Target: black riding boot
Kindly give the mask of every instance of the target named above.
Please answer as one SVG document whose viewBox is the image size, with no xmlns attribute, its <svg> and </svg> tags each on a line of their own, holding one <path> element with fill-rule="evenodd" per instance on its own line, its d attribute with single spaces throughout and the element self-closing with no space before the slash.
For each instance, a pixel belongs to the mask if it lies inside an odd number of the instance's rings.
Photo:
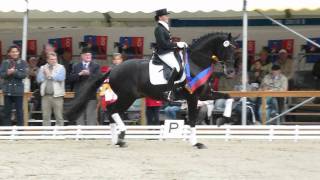
<svg viewBox="0 0 320 180">
<path fill-rule="evenodd" d="M 167 86 L 167 91 L 164 92 L 164 96 L 166 100 L 167 99 L 169 101 L 173 101 L 174 97 L 174 90 L 173 92 L 174 83 L 178 75 L 178 73 L 176 69 L 177 68 L 173 68 L 173 70 L 171 72 L 170 78 L 169 78 Z"/>
</svg>

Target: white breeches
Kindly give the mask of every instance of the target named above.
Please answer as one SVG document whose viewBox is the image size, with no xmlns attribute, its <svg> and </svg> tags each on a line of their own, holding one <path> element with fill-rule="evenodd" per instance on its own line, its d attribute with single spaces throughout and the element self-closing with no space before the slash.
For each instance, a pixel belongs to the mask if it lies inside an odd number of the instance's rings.
<svg viewBox="0 0 320 180">
<path fill-rule="evenodd" d="M 168 66 L 172 68 L 176 68 L 177 72 L 180 72 L 180 67 L 178 62 L 173 52 L 169 52 L 169 53 L 161 55 L 159 55 L 160 59 L 165 62 Z"/>
</svg>

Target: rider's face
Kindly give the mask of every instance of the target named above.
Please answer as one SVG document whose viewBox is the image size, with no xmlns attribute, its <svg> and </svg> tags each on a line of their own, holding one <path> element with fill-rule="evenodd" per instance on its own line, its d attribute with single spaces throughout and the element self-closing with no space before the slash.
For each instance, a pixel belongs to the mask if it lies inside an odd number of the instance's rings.
<svg viewBox="0 0 320 180">
<path fill-rule="evenodd" d="M 169 23 L 169 19 L 170 19 L 168 15 L 163 15 L 159 17 L 159 20 L 163 21 L 167 23 Z"/>
</svg>

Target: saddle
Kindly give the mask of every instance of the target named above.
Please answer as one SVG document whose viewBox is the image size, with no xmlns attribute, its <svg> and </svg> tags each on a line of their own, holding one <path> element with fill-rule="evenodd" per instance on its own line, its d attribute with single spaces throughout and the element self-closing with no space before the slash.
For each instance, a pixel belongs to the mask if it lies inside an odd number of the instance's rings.
<svg viewBox="0 0 320 180">
<path fill-rule="evenodd" d="M 160 66 L 161 64 L 163 67 L 163 74 L 165 79 L 168 80 L 170 79 L 170 75 L 171 75 L 172 68 L 169 66 L 163 61 L 161 59 L 157 53 L 153 52 L 151 59 L 152 63 L 152 64 Z M 183 68 L 181 64 L 183 63 L 181 63 L 181 59 L 175 52 L 175 56 L 178 61 L 179 61 L 180 69 L 181 69 L 177 77 L 177 80 L 181 78 L 183 74 Z"/>
</svg>

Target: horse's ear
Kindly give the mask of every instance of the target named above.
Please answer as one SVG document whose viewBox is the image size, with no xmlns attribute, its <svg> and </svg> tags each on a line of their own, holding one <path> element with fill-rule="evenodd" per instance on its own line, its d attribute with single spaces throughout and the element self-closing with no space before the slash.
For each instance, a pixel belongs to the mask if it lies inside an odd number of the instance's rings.
<svg viewBox="0 0 320 180">
<path fill-rule="evenodd" d="M 228 40 L 232 41 L 230 40 L 232 40 L 232 36 L 231 33 L 228 33 Z"/>
<path fill-rule="evenodd" d="M 240 36 L 240 34 L 239 34 L 231 39 L 234 41 L 237 40 Z"/>
</svg>

